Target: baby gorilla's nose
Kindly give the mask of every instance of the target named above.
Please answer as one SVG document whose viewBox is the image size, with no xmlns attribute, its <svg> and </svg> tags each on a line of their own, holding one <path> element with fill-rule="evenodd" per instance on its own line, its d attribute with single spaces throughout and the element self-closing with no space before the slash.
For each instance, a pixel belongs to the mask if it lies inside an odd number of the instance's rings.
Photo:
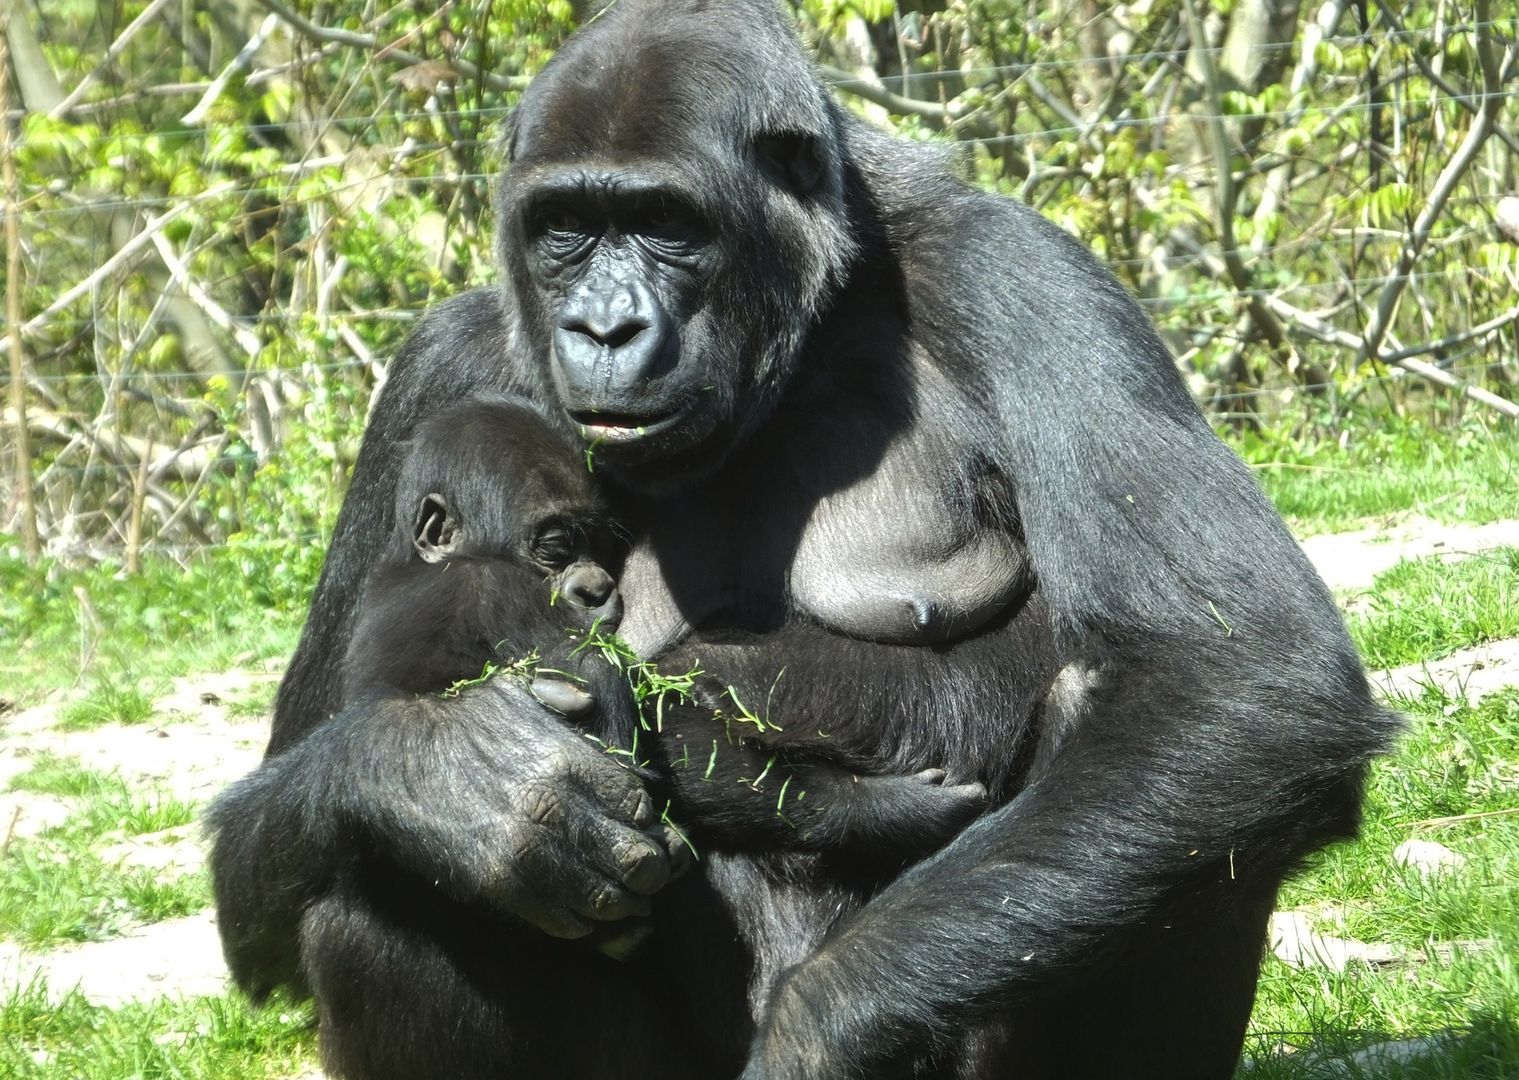
<svg viewBox="0 0 1519 1080">
<path fill-rule="evenodd" d="M 593 563 L 577 562 L 565 570 L 561 588 L 562 595 L 583 607 L 594 608 L 602 606 L 615 590 L 615 582 L 605 569 Z"/>
<path fill-rule="evenodd" d="M 559 584 L 559 593 L 566 601 L 587 611 L 593 618 L 598 619 L 609 629 L 613 629 L 622 616 L 621 603 L 614 579 L 603 567 L 593 562 L 579 561 L 564 569 Z"/>
</svg>

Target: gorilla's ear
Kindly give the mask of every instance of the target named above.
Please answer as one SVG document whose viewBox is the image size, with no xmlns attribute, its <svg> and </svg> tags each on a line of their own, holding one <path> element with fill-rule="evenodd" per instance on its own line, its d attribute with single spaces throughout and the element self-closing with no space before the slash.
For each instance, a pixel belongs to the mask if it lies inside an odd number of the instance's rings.
<svg viewBox="0 0 1519 1080">
<path fill-rule="evenodd" d="M 775 181 L 801 197 L 812 193 L 822 181 L 825 173 L 825 157 L 818 138 L 808 133 L 792 131 L 767 133 L 756 138 L 754 145 L 760 167 Z"/>
<path fill-rule="evenodd" d="M 427 562 L 440 562 L 453 553 L 458 541 L 458 522 L 444 496 L 432 492 L 423 498 L 414 521 L 412 535 L 413 544 L 421 558 Z"/>
</svg>

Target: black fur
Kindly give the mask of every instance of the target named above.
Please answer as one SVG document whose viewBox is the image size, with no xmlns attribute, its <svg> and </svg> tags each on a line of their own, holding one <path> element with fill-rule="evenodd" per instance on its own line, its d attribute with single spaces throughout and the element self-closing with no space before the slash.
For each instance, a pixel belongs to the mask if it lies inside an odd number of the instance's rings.
<svg viewBox="0 0 1519 1080">
<path fill-rule="evenodd" d="M 775 667 L 775 647 L 758 654 L 754 642 L 692 644 L 666 658 L 667 674 L 699 671 L 702 652 L 718 660 L 721 676 L 699 673 L 690 692 L 671 691 L 648 700 L 641 719 L 623 675 L 588 638 L 616 632 L 623 612 L 613 576 L 620 564 L 622 538 L 611 508 L 592 481 L 583 457 L 528 401 L 477 397 L 433 414 L 411 439 L 397 488 L 395 541 L 365 582 L 344 664 L 344 706 L 385 694 L 436 695 L 480 679 L 488 670 L 534 679 L 533 689 L 631 767 L 657 766 L 647 776 L 698 840 L 728 851 L 768 852 L 789 847 L 830 853 L 879 880 L 942 844 L 984 807 L 986 790 L 979 782 L 946 786 L 940 769 L 916 768 L 911 775 L 877 775 L 895 755 L 883 752 L 883 716 L 903 713 L 902 702 L 871 694 L 856 680 L 850 709 L 830 712 L 829 732 L 783 727 L 770 719 L 771 706 L 791 715 L 795 695 L 779 688 L 787 667 Z M 821 643 L 818 634 L 800 626 L 786 632 L 782 650 L 801 685 L 824 686 L 840 677 L 835 657 L 828 672 L 807 670 Z M 882 663 L 882 646 L 851 643 L 862 679 L 877 671 L 916 686 L 918 650 L 902 650 L 898 663 Z M 755 660 L 762 654 L 770 683 L 757 688 Z M 764 716 L 745 709 L 744 697 L 764 707 Z"/>
<path fill-rule="evenodd" d="M 505 288 L 465 295 L 434 310 L 404 348 L 373 416 L 300 648 L 281 689 L 268 760 L 219 804 L 214 862 L 222 931 L 238 981 L 256 990 L 316 969 L 328 1058 L 343 1075 L 829 1078 L 903 1075 L 1216 1078 L 1231 1074 L 1250 1009 L 1267 918 L 1280 880 L 1311 850 L 1354 831 L 1367 763 L 1394 737 L 1396 720 L 1375 705 L 1331 599 L 1242 464 L 1212 435 L 1140 310 L 1078 243 L 1025 207 L 962 185 L 935 150 L 874 133 L 833 104 L 770 0 L 621 0 L 564 47 L 523 98 L 497 210 Z M 501 390 L 526 396 L 594 451 L 598 481 L 624 496 L 636 541 L 622 574 L 625 636 L 661 664 L 689 650 L 763 699 L 786 731 L 827 730 L 831 711 L 878 699 L 889 773 L 934 767 L 987 785 L 998 807 L 873 895 L 781 854 L 767 862 L 715 853 L 676 883 L 649 793 L 520 688 L 500 684 L 425 704 L 428 722 L 397 722 L 386 703 L 342 705 L 341 660 L 354 637 L 355 598 L 391 534 L 403 442 L 421 420 L 464 396 Z M 652 896 L 653 939 L 631 965 L 533 935 L 507 955 L 506 922 L 571 937 L 632 912 L 626 896 Z M 354 851 L 377 852 L 408 876 L 336 880 L 331 869 Z M 1025 549 L 1036 588 L 1025 601 L 1021 573 L 966 583 Z M 868 643 L 880 595 L 911 616 Z"/>
</svg>

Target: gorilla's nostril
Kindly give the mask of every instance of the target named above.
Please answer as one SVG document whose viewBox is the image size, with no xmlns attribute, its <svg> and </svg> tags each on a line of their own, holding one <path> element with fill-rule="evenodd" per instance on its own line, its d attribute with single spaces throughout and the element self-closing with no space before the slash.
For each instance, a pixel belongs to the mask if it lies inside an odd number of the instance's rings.
<svg viewBox="0 0 1519 1080">
<path fill-rule="evenodd" d="M 597 345 L 616 350 L 628 344 L 650 327 L 648 321 L 637 319 L 627 319 L 608 325 L 599 325 L 588 320 L 580 320 L 565 324 L 564 329 L 587 338 Z"/>
<path fill-rule="evenodd" d="M 583 606 L 590 607 L 596 607 L 603 603 L 607 596 L 607 590 L 577 583 L 571 588 L 570 593 L 571 598 Z"/>
<path fill-rule="evenodd" d="M 628 321 L 614 328 L 601 337 L 602 342 L 608 347 L 614 350 L 626 345 L 648 328 L 648 324 L 640 321 Z"/>
<path fill-rule="evenodd" d="M 573 566 L 563 579 L 561 591 L 568 601 L 591 610 L 605 605 L 615 590 L 615 582 L 603 568 L 590 564 Z"/>
</svg>

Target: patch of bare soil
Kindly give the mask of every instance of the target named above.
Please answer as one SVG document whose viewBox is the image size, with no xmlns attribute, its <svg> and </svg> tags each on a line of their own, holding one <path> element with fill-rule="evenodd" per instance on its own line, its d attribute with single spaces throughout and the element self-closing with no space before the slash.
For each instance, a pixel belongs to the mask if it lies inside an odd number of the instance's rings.
<svg viewBox="0 0 1519 1080">
<path fill-rule="evenodd" d="M 1371 680 L 1374 688 L 1387 695 L 1418 697 L 1426 687 L 1437 687 L 1453 700 L 1465 699 L 1473 703 L 1494 692 L 1512 686 L 1519 686 L 1519 639 L 1508 639 L 1489 643 L 1463 650 L 1444 658 L 1372 673 Z"/>
<path fill-rule="evenodd" d="M 200 806 L 259 763 L 268 734 L 268 717 L 230 715 L 229 703 L 266 693 L 279 674 L 266 672 L 232 672 L 175 680 L 170 692 L 157 699 L 151 721 L 135 725 L 108 725 L 85 731 L 58 731 L 59 700 L 10 715 L 0 722 L 0 788 L 46 753 L 79 760 L 84 767 L 118 775 L 135 791 L 165 794 Z M 192 996 L 225 992 L 228 982 L 212 911 L 140 927 L 114 939 L 38 952 L 0 940 L 0 991 L 44 977 L 50 993 L 58 997 L 77 986 L 92 1003 L 106 1005 L 165 996 Z M 109 863 L 148 868 L 170 878 L 202 868 L 206 857 L 199 822 L 153 834 L 131 837 L 102 847 L 98 854 Z M 0 792 L 0 836 L 28 837 L 60 824 L 77 808 L 67 799 L 25 792 Z"/>
<path fill-rule="evenodd" d="M 1519 520 L 1503 521 L 1481 525 L 1443 524 L 1420 517 L 1396 525 L 1309 537 L 1301 545 L 1327 584 L 1336 590 L 1368 588 L 1377 575 L 1386 571 L 1402 560 L 1441 556 L 1453 561 L 1500 546 L 1519 546 Z"/>
<path fill-rule="evenodd" d="M 132 786 L 162 792 L 187 802 L 204 802 L 257 765 L 268 737 L 268 718 L 260 716 L 230 716 L 227 703 L 278 680 L 278 674 L 232 672 L 176 679 L 171 692 L 155 700 L 155 713 L 148 723 L 132 725 L 109 724 L 85 731 L 61 731 L 56 727 L 61 702 L 55 701 L 11 715 L 0 726 L 0 787 L 30 767 L 40 754 L 77 758 L 85 768 L 118 774 Z"/>
<path fill-rule="evenodd" d="M 35 952 L 0 941 L 0 987 L 25 986 L 40 977 L 45 979 L 49 995 L 57 1000 L 76 987 L 93 1005 L 110 1006 L 162 997 L 216 996 L 227 991 L 228 979 L 212 912 L 206 911 L 196 915 L 143 926 L 114 939 Z"/>
</svg>

